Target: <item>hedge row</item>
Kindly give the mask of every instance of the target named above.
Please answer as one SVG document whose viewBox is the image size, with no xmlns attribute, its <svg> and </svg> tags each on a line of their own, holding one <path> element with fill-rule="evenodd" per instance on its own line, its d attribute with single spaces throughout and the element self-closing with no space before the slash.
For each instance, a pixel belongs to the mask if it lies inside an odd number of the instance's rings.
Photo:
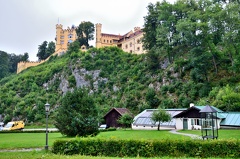
<svg viewBox="0 0 240 159">
<path fill-rule="evenodd" d="M 136 156 L 145 157 L 160 157 L 164 156 L 175 157 L 197 157 L 201 158 L 210 157 L 223 157 L 240 158 L 240 140 L 231 140 L 227 141 L 219 140 L 166 140 L 156 141 L 124 140 L 106 140 L 94 139 L 86 138 L 88 139 L 83 139 L 67 141 L 59 140 L 54 142 L 52 150 L 53 153 L 58 154 L 72 155 L 74 154 L 96 156 L 123 157 L 138 157 Z"/>
</svg>

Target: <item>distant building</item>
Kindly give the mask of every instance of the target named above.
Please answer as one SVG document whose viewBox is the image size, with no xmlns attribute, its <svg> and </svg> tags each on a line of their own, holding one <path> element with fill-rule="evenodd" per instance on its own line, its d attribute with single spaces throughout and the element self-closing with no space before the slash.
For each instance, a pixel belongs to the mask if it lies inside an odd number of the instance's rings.
<svg viewBox="0 0 240 159">
<path fill-rule="evenodd" d="M 77 38 L 76 28 L 73 24 L 71 28 L 69 26 L 67 29 L 63 29 L 63 25 L 61 24 L 57 24 L 56 27 L 56 35 L 55 40 L 56 42 L 55 47 L 55 51 L 54 55 L 58 54 L 59 55 L 60 55 L 66 52 L 70 43 L 74 42 Z M 83 46 L 79 49 L 84 50 L 87 48 L 84 46 Z"/>
<path fill-rule="evenodd" d="M 137 130 L 157 130 L 158 128 L 158 122 L 156 123 L 153 122 L 151 118 L 154 111 L 157 111 L 157 109 L 147 109 L 145 110 L 134 117 L 134 120 L 132 124 L 132 129 Z M 176 120 L 172 117 L 186 110 L 186 108 L 181 108 L 183 109 L 164 109 L 166 112 L 170 114 L 171 118 L 172 119 L 168 122 L 164 122 L 160 123 L 160 129 L 175 129 L 176 127 Z"/>
<path fill-rule="evenodd" d="M 98 23 L 97 25 L 96 23 L 96 46 L 94 47 L 98 48 L 112 46 L 116 46 L 122 49 L 123 51 L 131 53 L 138 54 L 146 53 L 146 52 L 143 48 L 142 40 L 143 36 L 143 32 L 141 28 L 140 27 L 136 27 L 135 26 L 134 31 L 130 31 L 127 33 L 123 35 L 119 35 L 106 33 L 102 33 L 102 24 Z"/>
<path fill-rule="evenodd" d="M 171 121 L 167 122 L 164 122 L 160 124 L 160 129 L 182 129 L 191 130 L 195 129 L 196 130 L 200 130 L 201 128 L 201 115 L 200 110 L 201 110 L 206 106 L 195 106 L 191 103 L 189 108 L 169 109 L 165 109 L 165 111 L 171 115 Z M 217 120 L 218 128 L 227 128 L 240 129 L 240 112 L 224 112 L 218 108 L 214 107 L 215 110 L 217 110 Z M 152 121 L 151 116 L 152 118 L 152 113 L 158 109 L 147 109 L 142 112 L 136 116 L 135 115 L 134 120 L 132 124 L 132 129 L 139 130 L 139 129 L 150 130 L 157 130 L 157 122 L 156 124 Z"/>
<path fill-rule="evenodd" d="M 175 118 L 176 122 L 176 128 L 179 129 L 189 129 L 187 130 L 196 129 L 201 129 L 201 115 L 200 111 L 206 106 L 198 106 L 190 105 L 190 107 L 186 110 L 174 116 L 173 118 Z M 217 109 L 217 122 L 218 126 L 216 126 L 220 129 L 221 128 L 236 128 L 240 129 L 240 112 L 224 112 L 221 110 L 217 108 L 212 106 L 216 111 Z"/>
<path fill-rule="evenodd" d="M 112 108 L 104 117 L 105 122 L 108 128 L 109 127 L 113 127 L 117 128 L 118 127 L 122 127 L 122 125 L 118 123 L 118 120 L 122 115 L 127 114 L 131 114 L 129 110 L 126 108 Z"/>
<path fill-rule="evenodd" d="M 122 49 L 123 51 L 135 54 L 139 54 L 146 53 L 146 52 L 143 48 L 142 40 L 143 36 L 143 32 L 141 28 L 140 27 L 136 27 L 135 26 L 134 31 L 130 31 L 127 33 L 123 35 L 118 35 L 106 33 L 102 33 L 101 28 L 102 30 L 102 24 L 98 23 L 97 25 L 96 23 L 96 48 L 107 47 L 112 46 L 116 46 Z M 55 41 L 56 41 L 55 48 L 55 52 L 51 55 L 59 55 L 59 56 L 63 54 L 67 51 L 69 45 L 77 39 L 76 27 L 73 24 L 72 26 L 67 28 L 68 29 L 63 29 L 63 25 L 61 24 L 56 24 L 56 34 Z M 35 62 L 19 62 L 17 68 L 17 73 L 19 73 L 29 67 L 36 66 L 44 62 L 49 59 L 46 59 L 45 61 Z M 84 51 L 86 50 L 86 46 L 81 46 L 80 50 Z"/>
</svg>

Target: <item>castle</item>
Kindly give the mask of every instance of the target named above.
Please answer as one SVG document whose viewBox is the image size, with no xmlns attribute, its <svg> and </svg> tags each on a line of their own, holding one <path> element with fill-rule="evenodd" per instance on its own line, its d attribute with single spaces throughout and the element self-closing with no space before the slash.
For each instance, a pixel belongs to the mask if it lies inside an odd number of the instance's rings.
<svg viewBox="0 0 240 159">
<path fill-rule="evenodd" d="M 102 24 L 98 23 L 97 25 L 96 23 L 96 46 L 94 47 L 98 48 L 112 46 L 116 46 L 122 49 L 123 51 L 136 54 L 141 54 L 146 52 L 143 48 L 142 41 L 143 35 L 143 31 L 139 28 L 141 27 L 136 27 L 135 26 L 134 31 L 130 31 L 127 33 L 123 35 L 119 35 L 103 33 L 101 32 Z"/>
<path fill-rule="evenodd" d="M 143 49 L 142 40 L 143 36 L 143 32 L 140 27 L 135 27 L 133 31 L 132 30 L 127 33 L 123 35 L 119 35 L 104 33 L 102 33 L 102 24 L 98 23 L 96 25 L 96 42 L 95 47 L 97 48 L 113 46 L 116 46 L 122 49 L 123 51 L 136 54 L 141 54 L 147 52 Z M 60 56 L 66 52 L 68 48 L 69 45 L 77 39 L 76 28 L 74 25 L 70 28 L 69 26 L 67 29 L 63 29 L 63 25 L 57 23 L 56 28 L 56 33 L 55 42 L 56 40 L 55 48 L 55 52 L 51 55 L 56 55 Z M 44 62 L 49 59 L 46 59 L 46 60 L 38 62 L 19 62 L 17 66 L 17 73 L 19 73 L 29 67 L 36 66 Z M 81 46 L 80 50 L 86 50 L 86 46 Z"/>
</svg>

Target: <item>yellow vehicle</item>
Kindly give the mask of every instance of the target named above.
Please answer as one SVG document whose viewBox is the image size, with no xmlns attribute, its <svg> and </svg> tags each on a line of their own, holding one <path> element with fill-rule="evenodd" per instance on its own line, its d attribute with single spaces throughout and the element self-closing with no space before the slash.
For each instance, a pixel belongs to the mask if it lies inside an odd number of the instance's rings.
<svg viewBox="0 0 240 159">
<path fill-rule="evenodd" d="M 3 128 L 3 130 L 20 130 L 24 129 L 24 122 L 22 121 L 11 121 L 13 122 L 8 122 Z"/>
</svg>

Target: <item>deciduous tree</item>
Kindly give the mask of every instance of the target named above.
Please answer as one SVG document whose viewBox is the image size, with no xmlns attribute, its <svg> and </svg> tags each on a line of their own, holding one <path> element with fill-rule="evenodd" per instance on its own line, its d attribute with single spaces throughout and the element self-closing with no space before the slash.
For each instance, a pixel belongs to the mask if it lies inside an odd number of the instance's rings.
<svg viewBox="0 0 240 159">
<path fill-rule="evenodd" d="M 82 45 L 85 45 L 88 49 L 89 47 L 89 40 L 93 40 L 94 38 L 94 31 L 95 29 L 94 24 L 88 21 L 89 22 L 84 22 L 80 23 L 76 30 L 77 36 L 78 36 L 78 40 L 81 48 Z"/>
<path fill-rule="evenodd" d="M 125 114 L 124 114 L 118 119 L 118 123 L 122 124 L 125 128 L 130 127 L 131 127 L 131 125 L 133 121 L 133 119 L 132 115 L 131 115 L 127 113 Z"/>
<path fill-rule="evenodd" d="M 152 120 L 153 121 L 158 124 L 158 130 L 160 130 L 160 123 L 163 122 L 167 122 L 171 120 L 171 117 L 169 113 L 168 113 L 163 109 L 160 108 L 155 111 L 153 113 L 151 118 Z"/>
</svg>

